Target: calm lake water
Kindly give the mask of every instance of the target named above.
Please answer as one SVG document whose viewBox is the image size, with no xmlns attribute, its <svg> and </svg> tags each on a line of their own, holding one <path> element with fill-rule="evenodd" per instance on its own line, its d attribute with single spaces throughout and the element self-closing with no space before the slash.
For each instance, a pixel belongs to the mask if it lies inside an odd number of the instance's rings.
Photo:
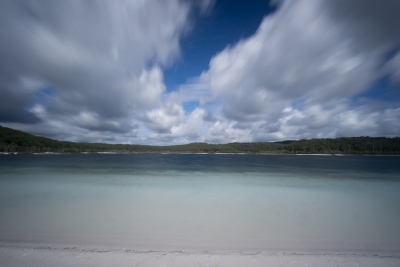
<svg viewBox="0 0 400 267">
<path fill-rule="evenodd" d="M 76 155 L 0 155 L 0 242 L 59 244 L 96 247 L 113 246 L 135 249 L 185 249 L 219 251 L 268 251 L 272 250 L 309 251 L 378 251 L 400 253 L 400 157 L 368 156 L 357 157 L 260 155 L 226 155 L 100 154 Z"/>
</svg>

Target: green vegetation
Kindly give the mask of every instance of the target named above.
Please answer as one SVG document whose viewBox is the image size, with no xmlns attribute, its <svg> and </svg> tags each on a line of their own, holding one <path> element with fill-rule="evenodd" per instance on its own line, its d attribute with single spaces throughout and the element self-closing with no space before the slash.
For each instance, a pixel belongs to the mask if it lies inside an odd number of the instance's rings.
<svg viewBox="0 0 400 267">
<path fill-rule="evenodd" d="M 23 132 L 0 126 L 0 152 L 35 153 L 43 153 L 47 152 L 58 153 L 103 152 L 134 153 L 247 153 L 258 154 L 262 153 L 269 154 L 361 154 L 394 155 L 400 155 L 400 138 L 383 138 L 359 137 L 328 139 L 315 139 L 294 141 L 270 142 L 244 143 L 215 144 L 199 143 L 193 143 L 184 145 L 166 146 L 133 145 L 125 144 L 82 143 L 59 141 L 43 137 L 36 136 Z"/>
</svg>

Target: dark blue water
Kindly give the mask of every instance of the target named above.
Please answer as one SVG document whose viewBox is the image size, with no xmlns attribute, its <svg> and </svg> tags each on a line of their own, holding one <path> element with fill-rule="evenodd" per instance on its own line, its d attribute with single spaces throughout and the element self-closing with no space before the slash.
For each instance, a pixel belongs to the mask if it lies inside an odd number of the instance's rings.
<svg viewBox="0 0 400 267">
<path fill-rule="evenodd" d="M 388 251 L 400 252 L 400 157 L 367 156 L 361 157 L 254 155 L 206 155 L 120 154 L 108 155 L 89 154 L 85 155 L 0 155 L 0 241 L 68 244 L 82 246 L 118 246 L 134 248 L 165 249 L 249 250 Z"/>
</svg>

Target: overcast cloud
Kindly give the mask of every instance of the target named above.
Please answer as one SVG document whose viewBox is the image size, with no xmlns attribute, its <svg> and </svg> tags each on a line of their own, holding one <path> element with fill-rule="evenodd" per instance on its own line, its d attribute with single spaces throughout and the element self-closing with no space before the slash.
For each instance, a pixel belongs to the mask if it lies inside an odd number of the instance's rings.
<svg viewBox="0 0 400 267">
<path fill-rule="evenodd" d="M 265 17 L 254 35 L 235 44 L 229 44 L 210 60 L 209 68 L 175 91 L 167 90 L 164 80 L 164 71 L 181 57 L 180 39 L 188 35 L 195 24 L 193 13 L 198 12 L 206 16 L 212 8 L 214 1 L 158 1 L 154 0 L 130 1 L 0 1 L 0 125 L 62 140 L 121 143 L 173 144 L 200 141 L 224 143 L 231 142 L 266 141 L 321 137 L 360 136 L 400 136 L 400 111 L 399 98 L 400 78 L 400 2 L 365 0 L 312 0 L 281 1 L 276 12 Z"/>
</svg>

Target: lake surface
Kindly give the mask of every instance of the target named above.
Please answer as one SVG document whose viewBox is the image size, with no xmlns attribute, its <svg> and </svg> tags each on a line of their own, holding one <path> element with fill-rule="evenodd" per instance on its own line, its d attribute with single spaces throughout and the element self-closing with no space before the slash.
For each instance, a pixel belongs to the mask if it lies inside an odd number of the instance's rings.
<svg viewBox="0 0 400 267">
<path fill-rule="evenodd" d="M 400 157 L 370 156 L 306 156 L 260 155 L 131 154 L 80 154 L 76 155 L 0 155 L 0 243 L 67 244 L 77 246 L 101 247 L 112 246 L 143 250 L 147 249 L 233 251 L 370 251 L 400 253 Z"/>
</svg>

